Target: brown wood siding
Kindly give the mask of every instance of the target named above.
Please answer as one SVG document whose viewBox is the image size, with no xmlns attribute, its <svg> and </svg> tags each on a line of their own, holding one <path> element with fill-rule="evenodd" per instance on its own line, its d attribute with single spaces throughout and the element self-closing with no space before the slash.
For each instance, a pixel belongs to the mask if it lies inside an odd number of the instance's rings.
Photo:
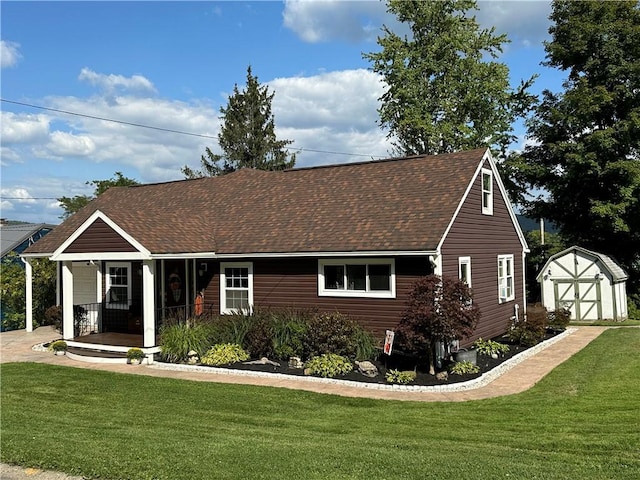
<svg viewBox="0 0 640 480">
<path fill-rule="evenodd" d="M 73 242 L 67 248 L 63 253 L 85 253 L 108 252 L 137 252 L 135 248 L 100 218 L 98 218 Z"/>
<path fill-rule="evenodd" d="M 490 338 L 500 335 L 507 331 L 511 317 L 514 315 L 514 305 L 519 304 L 521 315 L 524 311 L 522 248 L 516 229 L 513 224 L 508 209 L 512 207 L 506 205 L 494 177 L 493 188 L 493 215 L 482 215 L 481 175 L 478 175 L 441 249 L 443 275 L 458 278 L 458 258 L 465 256 L 471 257 L 471 280 L 474 297 L 481 311 L 481 319 L 473 336 L 464 343 L 467 344 L 479 337 Z M 515 299 L 501 304 L 498 297 L 498 255 L 513 254 Z"/>
<path fill-rule="evenodd" d="M 338 311 L 353 318 L 366 328 L 381 336 L 386 329 L 395 329 L 406 306 L 407 299 L 415 279 L 433 272 L 427 257 L 400 257 L 395 259 L 396 287 L 396 299 L 330 297 L 318 296 L 318 258 L 274 259 L 253 259 L 254 284 L 254 303 L 255 307 L 318 309 L 322 311 Z M 219 313 L 219 263 L 213 267 L 215 273 L 205 290 L 205 302 L 208 306 L 213 303 Z"/>
</svg>

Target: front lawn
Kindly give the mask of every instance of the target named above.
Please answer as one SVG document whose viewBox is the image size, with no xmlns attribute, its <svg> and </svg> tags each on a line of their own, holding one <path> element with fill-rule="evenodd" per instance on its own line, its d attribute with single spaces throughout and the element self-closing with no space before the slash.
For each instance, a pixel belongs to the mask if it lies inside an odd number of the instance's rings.
<svg viewBox="0 0 640 480">
<path fill-rule="evenodd" d="M 119 479 L 377 479 L 533 479 L 640 479 L 640 328 L 609 329 L 591 344 L 555 370 L 527 393 L 494 399 L 460 403 L 421 403 L 354 399 L 283 389 L 184 381 L 36 364 L 2 364 L 1 461 L 60 470 L 90 478 Z"/>
</svg>

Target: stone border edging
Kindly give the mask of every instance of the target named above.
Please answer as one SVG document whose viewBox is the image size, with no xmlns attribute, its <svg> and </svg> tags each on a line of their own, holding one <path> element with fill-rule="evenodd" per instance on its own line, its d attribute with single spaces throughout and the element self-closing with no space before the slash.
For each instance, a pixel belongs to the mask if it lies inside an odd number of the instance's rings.
<svg viewBox="0 0 640 480">
<path fill-rule="evenodd" d="M 343 385 L 343 386 L 378 390 L 412 392 L 454 392 L 471 390 L 486 386 L 500 376 L 520 363 L 566 337 L 578 329 L 568 327 L 565 331 L 514 356 L 497 367 L 477 378 L 464 382 L 451 384 L 424 386 L 370 383 L 310 376 L 299 376 L 276 373 L 260 372 L 248 370 L 238 370 L 223 368 L 194 365 L 154 363 L 146 367 L 149 368 L 178 371 L 244 376 L 262 378 Z"/>
</svg>

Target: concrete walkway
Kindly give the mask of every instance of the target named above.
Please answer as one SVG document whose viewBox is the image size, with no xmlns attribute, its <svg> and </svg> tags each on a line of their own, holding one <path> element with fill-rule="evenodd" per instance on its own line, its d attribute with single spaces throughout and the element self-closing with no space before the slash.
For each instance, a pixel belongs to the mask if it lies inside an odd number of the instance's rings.
<svg viewBox="0 0 640 480">
<path fill-rule="evenodd" d="M 0 362 L 34 362 L 60 365 L 72 367 L 123 373 L 190 380 L 277 387 L 304 390 L 320 393 L 354 397 L 411 401 L 461 401 L 476 400 L 519 393 L 532 387 L 549 372 L 599 336 L 608 327 L 572 327 L 572 331 L 559 340 L 519 363 L 486 385 L 463 391 L 419 392 L 392 390 L 381 390 L 347 385 L 341 382 L 323 383 L 301 377 L 289 378 L 254 377 L 245 375 L 223 374 L 208 372 L 168 370 L 145 365 L 135 366 L 120 364 L 110 364 L 88 363 L 71 360 L 65 356 L 56 356 L 46 351 L 33 351 L 32 346 L 48 342 L 61 337 L 52 327 L 41 327 L 30 333 L 23 330 L 0 333 Z"/>
</svg>

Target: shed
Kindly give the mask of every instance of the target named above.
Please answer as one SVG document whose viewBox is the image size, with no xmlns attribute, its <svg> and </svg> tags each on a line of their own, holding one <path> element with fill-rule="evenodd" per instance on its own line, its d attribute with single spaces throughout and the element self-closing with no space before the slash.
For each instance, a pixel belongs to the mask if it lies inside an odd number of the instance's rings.
<svg viewBox="0 0 640 480">
<path fill-rule="evenodd" d="M 542 302 L 547 311 L 566 307 L 571 311 L 571 320 L 590 321 L 609 319 L 622 321 L 627 318 L 626 282 L 628 275 L 616 261 L 607 255 L 591 251 L 578 246 L 573 246 L 550 257 L 538 275 L 537 280 L 541 284 Z"/>
</svg>

